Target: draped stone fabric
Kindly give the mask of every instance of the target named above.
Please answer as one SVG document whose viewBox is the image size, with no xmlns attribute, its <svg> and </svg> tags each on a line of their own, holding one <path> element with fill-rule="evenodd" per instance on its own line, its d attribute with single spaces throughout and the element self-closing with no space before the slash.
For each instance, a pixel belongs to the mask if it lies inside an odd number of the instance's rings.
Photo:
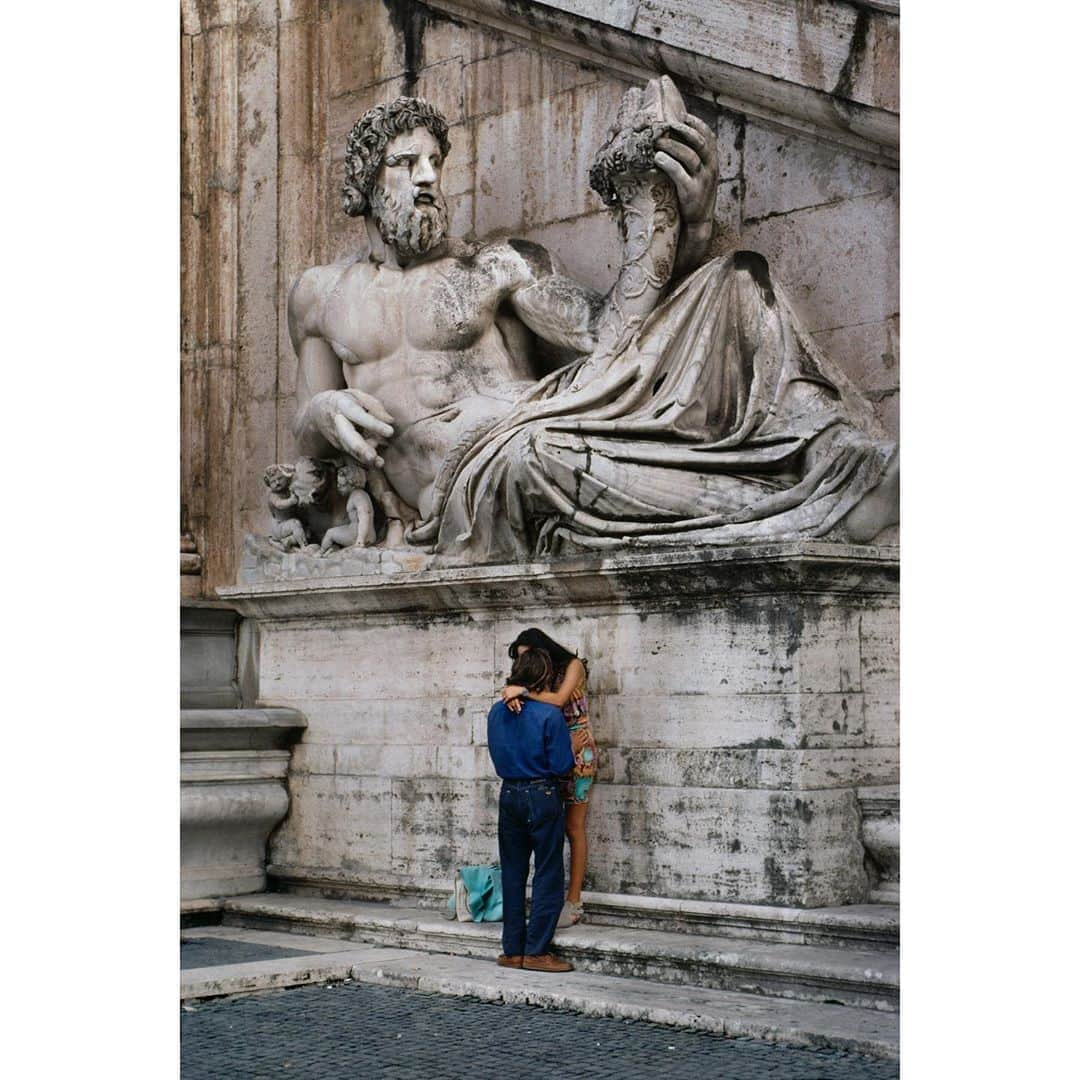
<svg viewBox="0 0 1080 1080">
<path fill-rule="evenodd" d="M 411 533 L 414 541 L 478 561 L 517 559 L 575 549 L 681 542 L 728 543 L 841 535 L 839 522 L 882 477 L 895 448 L 875 420 L 868 403 L 807 335 L 760 254 L 739 252 L 710 262 L 688 277 L 652 313 L 604 371 L 575 389 L 585 358 L 535 384 L 502 421 L 463 440 L 440 471 L 432 516 Z"/>
</svg>

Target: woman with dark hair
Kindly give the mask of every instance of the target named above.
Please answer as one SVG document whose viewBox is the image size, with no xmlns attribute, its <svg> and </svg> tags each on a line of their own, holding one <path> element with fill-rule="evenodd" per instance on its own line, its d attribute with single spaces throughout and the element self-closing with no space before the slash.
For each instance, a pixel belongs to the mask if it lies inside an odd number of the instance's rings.
<svg viewBox="0 0 1080 1080">
<path fill-rule="evenodd" d="M 515 660 L 530 649 L 543 650 L 551 658 L 553 674 L 550 686 L 541 691 L 527 691 L 523 686 L 509 685 L 503 688 L 502 697 L 511 709 L 520 708 L 518 698 L 526 697 L 559 707 L 563 712 L 569 730 L 575 761 L 573 772 L 563 783 L 563 798 L 566 805 L 566 834 L 570 844 L 570 876 L 566 902 L 558 922 L 560 928 L 578 923 L 582 916 L 581 892 L 583 887 L 587 857 L 586 821 L 590 789 L 597 772 L 597 747 L 589 723 L 586 693 L 587 662 L 555 641 L 538 628 L 530 628 L 521 632 L 509 647 L 509 656 Z"/>
</svg>

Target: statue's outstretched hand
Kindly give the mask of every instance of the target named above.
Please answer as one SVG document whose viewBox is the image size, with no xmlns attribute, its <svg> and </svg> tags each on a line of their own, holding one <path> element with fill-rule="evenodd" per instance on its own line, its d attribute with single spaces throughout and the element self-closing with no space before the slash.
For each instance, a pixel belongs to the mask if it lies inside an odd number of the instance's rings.
<svg viewBox="0 0 1080 1080">
<path fill-rule="evenodd" d="M 332 446 L 342 452 L 350 455 L 365 466 L 382 467 L 383 460 L 375 448 L 393 436 L 392 417 L 378 399 L 355 388 L 320 391 L 313 395 L 308 404 L 305 417 L 308 427 L 315 430 Z"/>
<path fill-rule="evenodd" d="M 684 113 L 683 121 L 670 122 L 670 134 L 656 140 L 655 164 L 672 180 L 675 187 L 684 226 L 693 227 L 711 223 L 714 211 L 718 171 L 716 136 L 703 121 L 689 113 Z"/>
</svg>

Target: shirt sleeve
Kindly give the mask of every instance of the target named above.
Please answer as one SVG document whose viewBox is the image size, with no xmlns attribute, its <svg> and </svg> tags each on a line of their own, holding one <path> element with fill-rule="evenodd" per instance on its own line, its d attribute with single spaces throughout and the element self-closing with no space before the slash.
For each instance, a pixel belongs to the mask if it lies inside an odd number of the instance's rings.
<svg viewBox="0 0 1080 1080">
<path fill-rule="evenodd" d="M 496 772 L 500 776 L 504 775 L 500 766 L 505 767 L 505 760 L 503 730 L 503 726 L 499 721 L 498 702 L 490 708 L 487 720 L 487 742 L 489 755 Z"/>
<path fill-rule="evenodd" d="M 552 707 L 545 721 L 544 735 L 548 766 L 554 776 L 563 776 L 573 769 L 575 761 L 568 730 L 562 712 Z"/>
</svg>

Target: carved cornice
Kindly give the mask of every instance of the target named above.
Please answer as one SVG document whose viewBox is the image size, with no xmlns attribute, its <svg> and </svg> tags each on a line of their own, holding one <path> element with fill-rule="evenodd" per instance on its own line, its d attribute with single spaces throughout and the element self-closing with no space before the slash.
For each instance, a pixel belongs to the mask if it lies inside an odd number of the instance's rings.
<svg viewBox="0 0 1080 1080">
<path fill-rule="evenodd" d="M 350 577 L 313 578 L 242 585 L 217 590 L 244 615 L 269 620 L 322 617 L 450 613 L 484 610 L 539 608 L 563 609 L 576 606 L 639 603 L 679 605 L 694 602 L 718 603 L 720 597 L 740 595 L 851 594 L 866 596 L 895 596 L 898 591 L 898 553 L 895 547 L 858 547 L 820 540 L 732 547 L 664 549 L 646 553 L 624 552 L 612 558 L 576 558 L 508 565 L 485 565 Z"/>
<path fill-rule="evenodd" d="M 221 752 L 230 750 L 255 751 L 286 750 L 300 739 L 308 723 L 301 713 L 292 708 L 198 708 L 180 709 L 181 751 Z"/>
<path fill-rule="evenodd" d="M 666 72 L 686 91 L 776 126 L 837 143 L 867 158 L 894 163 L 898 160 L 899 116 L 896 96 L 899 19 L 898 4 L 822 1 L 814 5 L 779 4 L 774 0 L 663 0 L 424 0 L 429 8 L 638 82 Z"/>
</svg>

